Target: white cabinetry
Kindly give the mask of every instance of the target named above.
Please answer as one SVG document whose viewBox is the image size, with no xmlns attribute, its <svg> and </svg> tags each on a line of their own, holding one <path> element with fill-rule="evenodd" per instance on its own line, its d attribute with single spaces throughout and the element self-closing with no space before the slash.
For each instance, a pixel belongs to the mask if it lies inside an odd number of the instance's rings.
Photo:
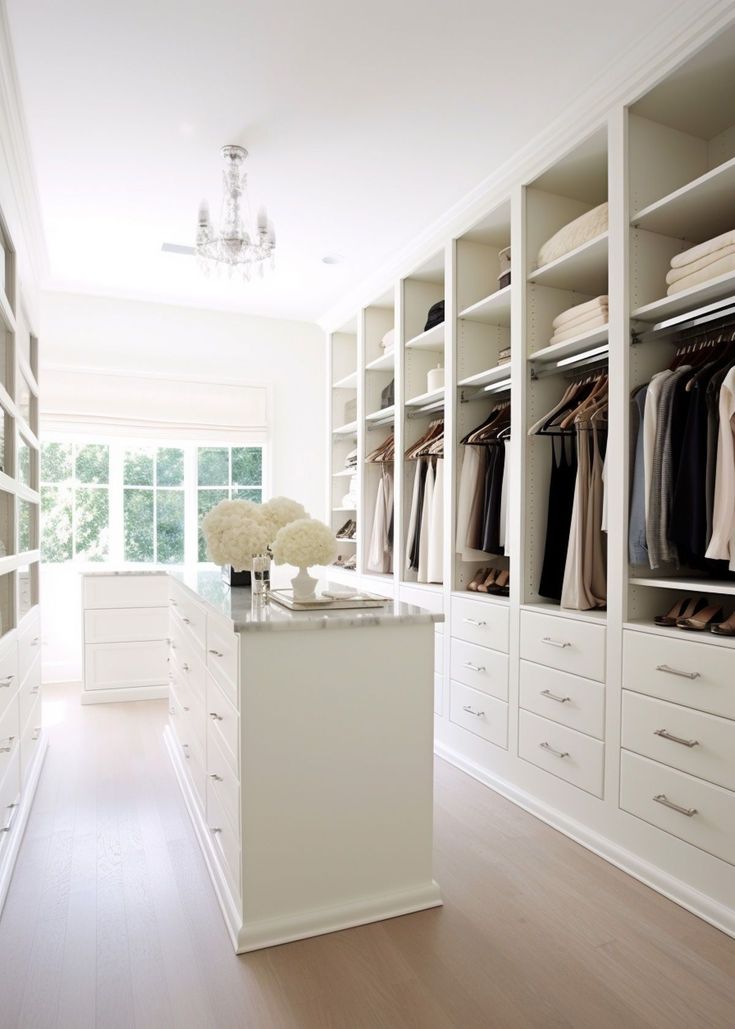
<svg viewBox="0 0 735 1029">
<path fill-rule="evenodd" d="M 165 573 L 143 574 L 110 572 L 85 575 L 83 579 L 83 639 L 84 661 L 83 703 L 163 698 L 168 694 L 169 618 L 168 577 Z"/>
</svg>

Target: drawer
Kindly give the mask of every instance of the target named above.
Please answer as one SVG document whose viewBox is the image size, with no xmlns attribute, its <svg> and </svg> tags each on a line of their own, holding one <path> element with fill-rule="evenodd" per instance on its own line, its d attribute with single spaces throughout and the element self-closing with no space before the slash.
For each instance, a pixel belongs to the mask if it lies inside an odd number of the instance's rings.
<svg viewBox="0 0 735 1029">
<path fill-rule="evenodd" d="M 238 689 L 239 673 L 239 634 L 234 633 L 229 625 L 214 616 L 207 615 L 207 646 L 206 661 L 207 667 L 234 706 L 239 709 L 239 693 Z"/>
<path fill-rule="evenodd" d="M 9 645 L 5 645 L 0 653 L 0 717 L 1 719 L 6 708 L 15 697 L 19 686 L 18 647 L 15 640 L 11 640 Z"/>
<path fill-rule="evenodd" d="M 166 640 L 169 634 L 169 617 L 167 608 L 155 607 L 153 608 L 127 608 L 90 610 L 84 612 L 85 643 L 106 643 Z"/>
<path fill-rule="evenodd" d="M 444 676 L 434 674 L 434 710 L 436 714 L 443 715 L 443 703 L 444 681 Z"/>
<path fill-rule="evenodd" d="M 241 860 L 240 841 L 239 834 L 233 827 L 224 811 L 218 794 L 212 789 L 211 783 L 208 779 L 207 786 L 206 810 L 207 824 L 216 854 L 225 877 L 229 883 L 235 895 L 239 900 L 241 892 L 240 878 Z"/>
<path fill-rule="evenodd" d="M 507 654 L 509 646 L 509 606 L 489 601 L 479 601 L 463 597 L 452 597 L 451 606 L 451 633 L 454 637 Z"/>
<path fill-rule="evenodd" d="M 735 722 L 627 691 L 623 692 L 622 747 L 735 791 Z"/>
<path fill-rule="evenodd" d="M 142 643 L 90 644 L 85 645 L 85 689 L 89 690 L 166 685 L 168 680 L 168 645 L 166 641 Z"/>
<path fill-rule="evenodd" d="M 19 691 L 19 726 L 22 733 L 25 728 L 32 708 L 40 698 L 41 686 L 41 660 L 39 655 L 23 682 Z"/>
<path fill-rule="evenodd" d="M 170 605 L 179 616 L 190 633 L 198 648 L 203 652 L 205 647 L 206 633 L 206 611 L 188 590 L 175 580 L 171 580 L 171 588 Z"/>
<path fill-rule="evenodd" d="M 731 864 L 735 864 L 735 793 L 624 750 L 621 755 L 621 778 L 620 805 L 622 809 L 679 838 Z"/>
<path fill-rule="evenodd" d="M 91 575 L 83 577 L 83 605 L 85 609 L 167 607 L 169 598 L 169 577 L 166 573 L 151 575 Z"/>
<path fill-rule="evenodd" d="M 564 726 L 521 709 L 519 716 L 519 756 L 546 771 L 597 797 L 603 796 L 604 746 L 602 742 Z"/>
<path fill-rule="evenodd" d="M 508 705 L 461 683 L 452 681 L 450 685 L 450 720 L 455 724 L 506 750 L 508 741 Z"/>
<path fill-rule="evenodd" d="M 191 691 L 203 706 L 206 702 L 206 670 L 202 660 L 192 652 L 178 647 L 171 652 L 171 669 L 177 679 Z"/>
<path fill-rule="evenodd" d="M 733 686 L 733 669 L 735 665 L 735 650 L 714 644 L 629 630 L 625 630 L 623 642 L 623 684 L 624 688 L 735 720 L 735 690 Z"/>
<path fill-rule="evenodd" d="M 451 678 L 502 700 L 508 700 L 508 657 L 504 654 L 460 640 L 452 638 L 450 658 Z"/>
<path fill-rule="evenodd" d="M 204 811 L 206 800 L 206 776 L 204 752 L 200 745 L 194 737 L 184 714 L 175 702 L 169 704 L 169 712 L 174 707 L 175 713 L 170 717 L 181 752 L 184 759 L 183 763 L 188 773 L 194 789 L 193 791 L 200 806 Z"/>
<path fill-rule="evenodd" d="M 210 722 L 207 727 L 207 792 L 216 794 L 223 809 L 226 813 L 232 825 L 239 835 L 240 829 L 240 785 L 239 780 L 231 765 L 231 761 L 225 755 L 219 744 L 217 734 L 213 726 Z"/>
<path fill-rule="evenodd" d="M 16 748 L 5 770 L 5 774 L 0 781 L 0 861 L 11 834 L 10 831 L 17 816 L 20 797 L 20 757 L 19 748 Z"/>
<path fill-rule="evenodd" d="M 0 780 L 2 779 L 19 749 L 20 737 L 19 712 L 19 703 L 17 693 L 12 702 L 7 706 L 0 721 Z"/>
<path fill-rule="evenodd" d="M 22 733 L 20 747 L 20 763 L 21 785 L 25 788 L 30 770 L 35 759 L 42 731 L 42 704 L 40 693 L 36 698 L 35 702 L 29 713 L 28 721 Z"/>
<path fill-rule="evenodd" d="M 186 684 L 179 681 L 174 674 L 169 683 L 170 692 L 175 694 L 177 703 L 180 708 L 182 731 L 187 738 L 194 739 L 203 754 L 206 749 L 206 721 L 204 698 L 197 697 Z"/>
<path fill-rule="evenodd" d="M 605 626 L 574 619 L 521 610 L 520 654 L 523 659 L 601 682 L 605 682 L 606 636 Z"/>
<path fill-rule="evenodd" d="M 207 683 L 206 713 L 207 733 L 215 738 L 223 753 L 230 763 L 235 776 L 239 775 L 240 729 L 238 714 L 210 674 Z"/>
<path fill-rule="evenodd" d="M 18 673 L 21 683 L 41 650 L 41 640 L 40 617 L 37 616 L 27 625 L 19 638 L 18 649 Z"/>
<path fill-rule="evenodd" d="M 598 739 L 604 739 L 605 688 L 602 684 L 527 661 L 520 661 L 520 707 Z"/>
</svg>

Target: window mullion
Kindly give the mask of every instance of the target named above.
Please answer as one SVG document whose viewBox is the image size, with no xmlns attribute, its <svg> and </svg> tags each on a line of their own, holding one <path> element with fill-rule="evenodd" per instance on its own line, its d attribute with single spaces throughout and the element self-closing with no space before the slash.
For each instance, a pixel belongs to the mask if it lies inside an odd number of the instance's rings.
<svg viewBox="0 0 735 1029">
<path fill-rule="evenodd" d="M 124 544 L 123 515 L 123 461 L 124 443 L 116 441 L 111 441 L 109 451 L 109 521 L 110 543 L 110 560 L 114 563 L 121 563 L 125 561 Z"/>
</svg>

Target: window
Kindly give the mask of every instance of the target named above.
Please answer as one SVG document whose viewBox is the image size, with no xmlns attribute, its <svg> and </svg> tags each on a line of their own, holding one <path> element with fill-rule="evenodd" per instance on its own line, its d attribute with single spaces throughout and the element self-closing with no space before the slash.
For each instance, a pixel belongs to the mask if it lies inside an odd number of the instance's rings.
<svg viewBox="0 0 735 1029">
<path fill-rule="evenodd" d="M 108 561 L 132 563 L 184 564 L 188 561 L 206 561 L 206 548 L 198 526 L 203 515 L 222 499 L 246 499 L 261 503 L 263 496 L 263 447 L 186 444 L 161 446 L 148 441 L 67 441 L 60 439 L 41 444 L 41 552 L 44 562 L 87 561 Z M 24 537 L 33 531 L 18 523 Z"/>
</svg>

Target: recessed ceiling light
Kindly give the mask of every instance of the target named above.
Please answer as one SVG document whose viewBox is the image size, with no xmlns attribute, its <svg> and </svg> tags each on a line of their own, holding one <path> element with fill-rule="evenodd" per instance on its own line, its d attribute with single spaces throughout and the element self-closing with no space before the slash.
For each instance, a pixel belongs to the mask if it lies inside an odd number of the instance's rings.
<svg viewBox="0 0 735 1029">
<path fill-rule="evenodd" d="M 340 263 L 344 260 L 344 255 L 340 253 L 335 253 L 331 254 L 327 254 L 321 259 L 323 264 L 330 265 L 336 265 Z"/>
</svg>

